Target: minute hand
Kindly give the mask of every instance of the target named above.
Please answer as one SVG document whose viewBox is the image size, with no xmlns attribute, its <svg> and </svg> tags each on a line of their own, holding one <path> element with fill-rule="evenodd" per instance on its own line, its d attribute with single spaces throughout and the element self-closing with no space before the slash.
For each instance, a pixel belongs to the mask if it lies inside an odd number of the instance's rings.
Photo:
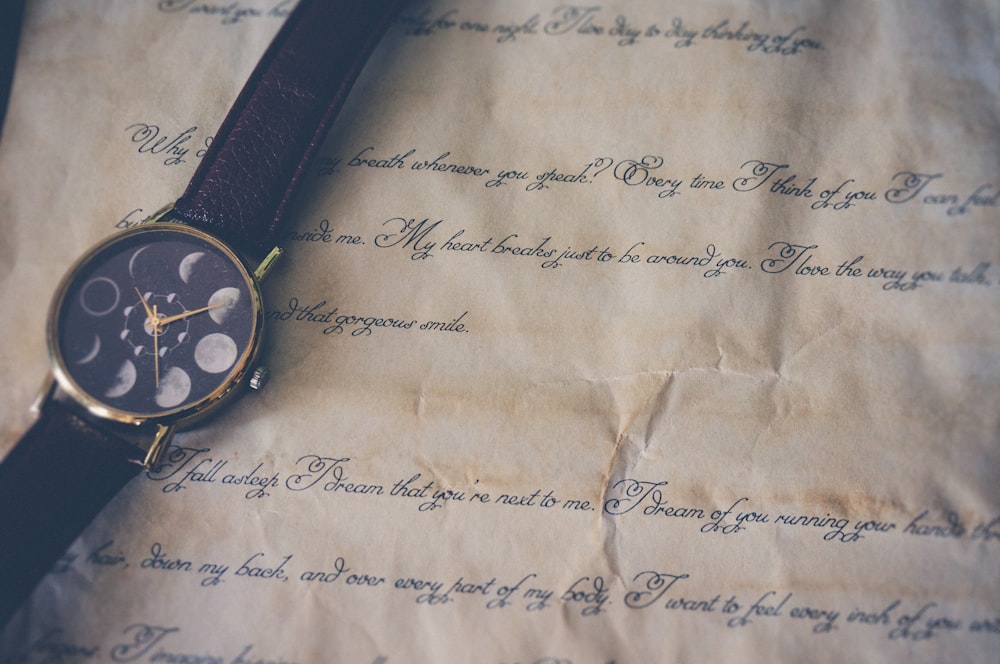
<svg viewBox="0 0 1000 664">
<path fill-rule="evenodd" d="M 193 310 L 186 311 L 179 314 L 174 315 L 162 318 L 158 320 L 158 325 L 163 326 L 175 321 L 179 320 L 219 307 L 225 305 L 224 301 L 216 304 Z"/>
</svg>

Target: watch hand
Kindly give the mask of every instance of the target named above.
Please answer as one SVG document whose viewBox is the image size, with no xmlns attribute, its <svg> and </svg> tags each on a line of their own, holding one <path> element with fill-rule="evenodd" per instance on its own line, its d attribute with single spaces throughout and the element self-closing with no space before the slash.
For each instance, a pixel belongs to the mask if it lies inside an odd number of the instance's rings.
<svg viewBox="0 0 1000 664">
<path fill-rule="evenodd" d="M 156 305 L 154 303 L 152 310 L 152 321 L 154 348 L 154 362 L 155 384 L 157 389 L 159 386 L 159 379 L 158 359 L 159 355 L 158 348 L 158 339 L 160 328 Z"/>
<path fill-rule="evenodd" d="M 186 318 L 224 305 L 226 302 L 221 302 L 197 309 L 183 312 L 178 314 L 159 319 L 158 324 L 159 326 L 163 326 L 172 322 Z"/>
<path fill-rule="evenodd" d="M 158 339 L 161 323 L 157 313 L 157 307 L 155 303 L 151 309 L 137 287 L 135 290 L 146 312 L 149 322 L 154 343 L 154 382 L 157 389 L 159 386 L 159 378 L 158 359 L 159 355 L 158 348 Z"/>
<path fill-rule="evenodd" d="M 155 327 L 155 318 L 154 312 L 149 306 L 139 290 L 136 286 L 134 289 L 137 294 L 150 321 L 151 327 Z"/>
</svg>

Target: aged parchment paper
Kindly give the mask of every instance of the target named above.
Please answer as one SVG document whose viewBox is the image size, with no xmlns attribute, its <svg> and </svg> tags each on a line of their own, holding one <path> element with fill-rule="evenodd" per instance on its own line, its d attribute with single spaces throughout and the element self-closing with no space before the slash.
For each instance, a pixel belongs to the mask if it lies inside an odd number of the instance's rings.
<svg viewBox="0 0 1000 664">
<path fill-rule="evenodd" d="M 286 241 L 288 259 L 267 282 L 271 383 L 206 426 L 178 437 L 171 465 L 135 481 L 99 516 L 0 636 L 2 662 L 304 662 L 995 661 L 1000 651 L 1000 278 L 997 5 L 990 2 L 555 3 L 470 1 L 409 6 L 371 60 L 321 153 Z M 0 157 L 2 212 L 0 446 L 9 450 L 30 422 L 28 408 L 47 365 L 43 334 L 48 298 L 67 265 L 93 242 L 142 219 L 181 192 L 203 148 L 290 5 L 277 0 L 29 3 Z"/>
</svg>

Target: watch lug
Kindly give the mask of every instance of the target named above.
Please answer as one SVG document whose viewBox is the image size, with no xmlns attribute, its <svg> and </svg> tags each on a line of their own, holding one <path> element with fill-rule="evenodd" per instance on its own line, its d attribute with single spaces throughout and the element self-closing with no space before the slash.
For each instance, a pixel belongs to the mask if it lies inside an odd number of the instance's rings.
<svg viewBox="0 0 1000 664">
<path fill-rule="evenodd" d="M 259 282 L 263 281 L 277 262 L 279 258 L 283 255 L 284 251 L 281 247 L 274 247 L 257 267 L 254 271 L 254 275 Z"/>
<path fill-rule="evenodd" d="M 56 383 L 54 374 L 51 369 L 46 372 L 44 381 L 31 404 L 28 411 L 36 418 L 40 416 L 43 406 L 53 395 L 56 388 Z"/>
<path fill-rule="evenodd" d="M 145 459 L 142 464 L 144 470 L 152 472 L 159 466 L 163 454 L 171 441 L 175 428 L 173 425 L 158 424 L 152 445 L 150 447 Z"/>
<path fill-rule="evenodd" d="M 145 221 L 147 223 L 154 223 L 162 220 L 174 209 L 174 203 L 169 203 L 148 217 Z"/>
</svg>

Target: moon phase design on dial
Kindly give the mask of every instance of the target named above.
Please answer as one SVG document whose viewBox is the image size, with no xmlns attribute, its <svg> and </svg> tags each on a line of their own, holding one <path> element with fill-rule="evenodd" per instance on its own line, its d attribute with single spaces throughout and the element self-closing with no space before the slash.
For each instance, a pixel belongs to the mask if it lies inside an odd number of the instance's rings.
<svg viewBox="0 0 1000 664">
<path fill-rule="evenodd" d="M 196 407 L 222 393 L 255 351 L 260 322 L 259 301 L 253 281 L 244 265 L 202 233 L 172 224 L 153 224 L 134 233 L 126 233 L 102 245 L 74 271 L 58 298 L 54 334 L 50 334 L 57 360 L 72 388 L 104 407 L 130 415 L 149 417 Z"/>
<path fill-rule="evenodd" d="M 178 269 L 179 275 L 184 283 L 189 283 L 193 272 L 198 261 L 205 256 L 205 252 L 193 252 L 185 257 L 181 262 Z"/>
<path fill-rule="evenodd" d="M 104 393 L 104 397 L 115 398 L 121 397 L 129 393 L 135 385 L 137 377 L 137 370 L 135 364 L 130 360 L 126 359 L 121 364 L 110 385 Z"/>
<path fill-rule="evenodd" d="M 158 318 L 162 319 L 189 310 L 179 299 L 176 293 L 161 295 L 148 292 L 136 294 L 136 303 L 124 308 L 124 327 L 119 336 L 122 340 L 131 345 L 136 356 L 152 354 L 154 350 L 153 340 L 154 328 L 145 311 L 144 302 L 148 306 L 157 306 Z M 156 346 L 160 357 L 164 357 L 171 351 L 186 341 L 189 336 L 190 323 L 186 318 L 166 325 L 157 332 L 158 337 Z"/>
<path fill-rule="evenodd" d="M 114 310 L 120 299 L 120 290 L 114 281 L 106 277 L 96 277 L 84 284 L 80 294 L 80 306 L 89 314 L 93 316 L 103 316 Z"/>
<path fill-rule="evenodd" d="M 168 368 L 160 380 L 155 396 L 156 403 L 162 408 L 167 409 L 175 407 L 183 403 L 190 394 L 192 385 L 190 376 L 183 369 L 173 366 Z"/>
<path fill-rule="evenodd" d="M 99 353 L 101 348 L 101 341 L 99 336 L 94 335 L 93 345 L 86 355 L 75 360 L 75 363 L 79 365 L 87 364 L 95 359 Z"/>
</svg>

